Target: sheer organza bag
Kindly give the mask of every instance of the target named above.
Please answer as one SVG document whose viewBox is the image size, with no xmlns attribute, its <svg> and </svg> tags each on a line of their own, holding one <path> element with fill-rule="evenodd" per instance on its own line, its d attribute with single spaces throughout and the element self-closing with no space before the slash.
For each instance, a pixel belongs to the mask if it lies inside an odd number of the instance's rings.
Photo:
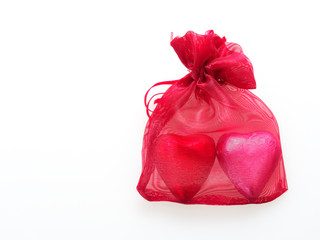
<svg viewBox="0 0 320 240">
<path fill-rule="evenodd" d="M 169 201 L 189 204 L 230 205 L 268 202 L 278 197 L 287 190 L 287 185 L 277 122 L 273 114 L 264 103 L 247 89 L 254 89 L 256 85 L 250 60 L 244 54 L 240 46 L 233 43 L 227 43 L 225 38 L 221 38 L 212 31 L 207 31 L 203 36 L 190 31 L 182 37 L 177 37 L 172 40 L 171 44 L 181 61 L 189 70 L 189 74 L 179 80 L 173 81 L 161 82 L 154 85 L 169 84 L 171 85 L 161 97 L 155 101 L 157 105 L 151 115 L 149 108 L 150 99 L 147 103 L 148 91 L 145 97 L 145 102 L 149 118 L 145 130 L 142 153 L 142 172 L 137 188 L 138 192 L 146 199 L 150 201 Z"/>
</svg>

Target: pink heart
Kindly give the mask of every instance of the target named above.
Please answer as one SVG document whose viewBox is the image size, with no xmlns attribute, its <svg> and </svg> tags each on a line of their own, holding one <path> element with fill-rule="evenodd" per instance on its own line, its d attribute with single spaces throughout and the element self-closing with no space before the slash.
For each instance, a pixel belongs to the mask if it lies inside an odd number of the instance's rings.
<svg viewBox="0 0 320 240">
<path fill-rule="evenodd" d="M 163 134 L 156 139 L 153 148 L 153 153 L 152 153 L 155 165 L 163 180 L 174 196 L 178 198 L 181 202 L 186 202 L 191 199 L 200 189 L 202 185 L 207 179 L 215 159 L 215 145 L 214 140 L 210 137 L 205 135 L 199 134 L 184 136 L 173 134 Z"/>
<path fill-rule="evenodd" d="M 258 198 L 273 172 L 278 162 L 281 151 L 279 143 L 271 133 L 267 132 L 254 132 L 252 133 L 244 134 L 232 133 L 223 135 L 219 140 L 217 147 L 217 155 L 220 165 L 231 181 L 233 183 L 240 193 L 250 200 Z"/>
</svg>

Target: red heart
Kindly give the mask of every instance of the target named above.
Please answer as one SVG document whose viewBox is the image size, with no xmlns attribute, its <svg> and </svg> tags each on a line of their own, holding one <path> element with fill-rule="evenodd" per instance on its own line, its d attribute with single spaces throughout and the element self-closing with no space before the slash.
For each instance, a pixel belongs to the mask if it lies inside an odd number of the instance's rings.
<svg viewBox="0 0 320 240">
<path fill-rule="evenodd" d="M 196 134 L 184 136 L 173 134 L 163 134 L 156 139 L 153 148 L 153 156 L 156 167 L 163 180 L 174 196 L 178 198 L 182 203 L 192 199 L 195 194 L 199 191 L 202 185 L 207 179 L 215 159 L 215 144 L 213 139 L 208 136 L 200 134 Z"/>
<path fill-rule="evenodd" d="M 220 138 L 217 147 L 217 155 L 220 165 L 231 181 L 233 183 L 240 193 L 250 200 L 258 198 L 277 165 L 281 151 L 279 143 L 271 133 L 267 132 L 252 132 L 254 133 L 242 134 L 232 133 L 224 135 Z"/>
</svg>

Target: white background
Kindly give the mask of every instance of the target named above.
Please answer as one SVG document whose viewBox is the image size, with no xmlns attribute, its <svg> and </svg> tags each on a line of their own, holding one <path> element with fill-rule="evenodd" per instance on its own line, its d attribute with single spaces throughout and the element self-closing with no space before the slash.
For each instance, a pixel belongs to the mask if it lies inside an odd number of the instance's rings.
<svg viewBox="0 0 320 240">
<path fill-rule="evenodd" d="M 0 1 L 0 240 L 102 239 L 319 239 L 320 192 L 319 169 L 320 106 L 319 93 L 320 19 L 317 1 L 137 1 L 11 1 Z M 144 127 L 147 121 L 143 101 L 145 91 L 156 82 L 181 78 L 187 72 L 170 46 L 170 32 L 181 36 L 188 30 L 202 33 L 211 28 L 221 36 L 226 36 L 228 41 L 239 43 L 253 63 L 258 89 L 253 91 L 271 108 L 279 123 L 289 187 L 289 191 L 273 202 L 261 205 L 233 206 L 188 206 L 171 203 L 150 203 L 143 199 L 135 189 L 141 170 L 141 149 Z"/>
</svg>

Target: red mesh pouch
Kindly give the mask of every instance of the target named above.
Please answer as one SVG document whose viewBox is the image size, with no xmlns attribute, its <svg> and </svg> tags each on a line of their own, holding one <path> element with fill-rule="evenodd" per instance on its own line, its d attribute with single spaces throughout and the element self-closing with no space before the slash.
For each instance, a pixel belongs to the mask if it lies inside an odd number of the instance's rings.
<svg viewBox="0 0 320 240">
<path fill-rule="evenodd" d="M 161 97 L 155 101 L 157 105 L 151 115 L 147 101 L 147 92 L 145 102 L 149 119 L 145 129 L 142 153 L 142 172 L 137 188 L 138 192 L 146 199 L 150 201 L 169 201 L 187 204 L 229 205 L 238 204 L 263 203 L 275 199 L 287 190 L 287 185 L 277 122 L 273 114 L 263 102 L 248 90 L 256 87 L 252 66 L 250 61 L 244 54 L 240 46 L 233 43 L 227 43 L 225 38 L 221 38 L 212 31 L 207 31 L 203 36 L 190 31 L 182 37 L 177 37 L 172 40 L 171 44 L 181 61 L 189 70 L 189 74 L 179 80 L 158 83 L 154 85 L 169 84 L 171 85 Z"/>
</svg>

